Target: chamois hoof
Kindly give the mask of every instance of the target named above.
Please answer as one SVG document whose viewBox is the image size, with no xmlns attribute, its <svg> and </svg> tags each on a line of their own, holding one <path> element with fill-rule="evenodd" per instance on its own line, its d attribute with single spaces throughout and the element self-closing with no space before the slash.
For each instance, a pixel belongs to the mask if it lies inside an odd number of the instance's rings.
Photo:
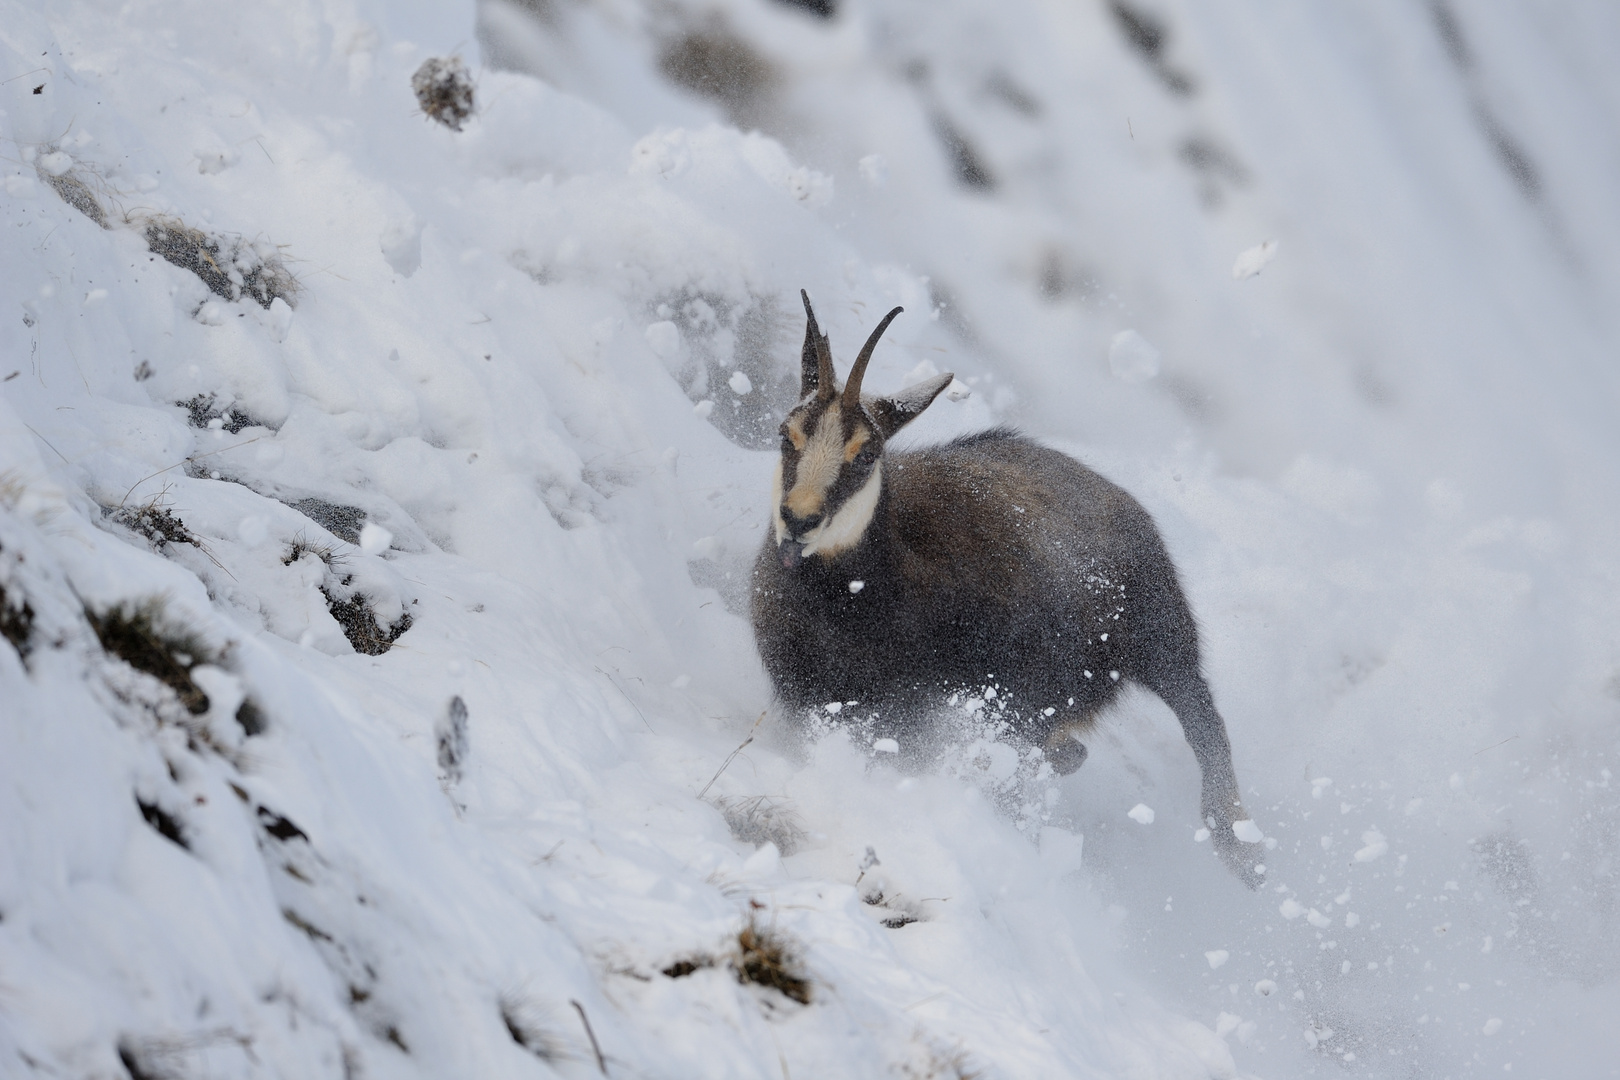
<svg viewBox="0 0 1620 1080">
<path fill-rule="evenodd" d="M 1251 845 L 1236 841 L 1230 841 L 1217 846 L 1217 853 L 1229 871 L 1246 887 L 1251 890 L 1258 890 L 1265 881 L 1264 871 L 1260 868 L 1264 863 L 1263 849 L 1256 845 Z"/>
<path fill-rule="evenodd" d="M 1046 757 L 1056 774 L 1062 776 L 1070 775 L 1079 769 L 1089 755 L 1085 745 L 1072 735 L 1045 749 Z"/>
</svg>

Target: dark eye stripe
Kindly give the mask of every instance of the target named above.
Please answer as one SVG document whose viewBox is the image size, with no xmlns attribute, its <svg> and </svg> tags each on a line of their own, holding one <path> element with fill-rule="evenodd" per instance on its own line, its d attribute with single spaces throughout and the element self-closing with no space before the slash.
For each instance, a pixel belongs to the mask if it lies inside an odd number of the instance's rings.
<svg viewBox="0 0 1620 1080">
<path fill-rule="evenodd" d="M 837 478 L 827 495 L 828 504 L 835 507 L 839 506 L 857 491 L 871 477 L 872 469 L 863 466 L 859 460 L 854 464 L 846 465 L 841 469 Z"/>
</svg>

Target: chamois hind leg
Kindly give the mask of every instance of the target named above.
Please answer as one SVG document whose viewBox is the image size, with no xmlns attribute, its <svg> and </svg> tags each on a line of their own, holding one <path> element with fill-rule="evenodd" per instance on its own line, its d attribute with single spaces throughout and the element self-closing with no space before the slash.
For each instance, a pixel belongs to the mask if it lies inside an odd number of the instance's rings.
<svg viewBox="0 0 1620 1080">
<path fill-rule="evenodd" d="M 1201 816 L 1210 828 L 1215 848 L 1230 871 L 1253 890 L 1264 881 L 1255 868 L 1263 849 L 1238 839 L 1231 826 L 1245 817 L 1226 730 L 1201 671 L 1196 625 L 1166 554 L 1157 572 L 1137 581 L 1128 675 L 1158 695 L 1174 711 L 1202 773 Z"/>
</svg>

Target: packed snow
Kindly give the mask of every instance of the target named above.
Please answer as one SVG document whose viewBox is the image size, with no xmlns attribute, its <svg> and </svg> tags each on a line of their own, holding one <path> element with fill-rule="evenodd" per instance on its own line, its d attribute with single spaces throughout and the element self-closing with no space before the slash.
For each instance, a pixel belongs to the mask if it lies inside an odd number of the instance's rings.
<svg viewBox="0 0 1620 1080">
<path fill-rule="evenodd" d="M 1413 1077 L 1618 1075 L 1608 1029 L 1620 1008 L 1620 424 L 1620 67 L 1620 18 L 1610 4 L 1262 3 L 672 0 L 0 3 L 0 1044 L 0 1077 Z M 1228 728 L 1265 885 L 1250 893 L 1215 858 L 1190 749 L 1158 699 L 1132 689 L 1085 735 L 1085 766 L 1062 779 L 1010 730 L 996 685 L 951 699 L 927 769 L 901 738 L 863 736 L 840 701 L 797 719 L 774 710 L 747 619 L 749 567 L 766 528 L 777 423 L 797 391 L 800 287 L 811 293 L 842 368 L 886 310 L 902 305 L 866 376 L 874 391 L 953 371 L 956 381 L 903 437 L 914 444 L 1011 423 L 1097 467 L 1153 511 L 1200 618 L 1206 671 Z"/>
</svg>

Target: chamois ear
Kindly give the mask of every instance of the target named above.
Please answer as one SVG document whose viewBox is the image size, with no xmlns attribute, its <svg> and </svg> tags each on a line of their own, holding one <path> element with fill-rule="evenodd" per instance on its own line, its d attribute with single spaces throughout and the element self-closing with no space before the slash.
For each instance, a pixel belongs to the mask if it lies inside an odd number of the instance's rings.
<svg viewBox="0 0 1620 1080">
<path fill-rule="evenodd" d="M 867 398 L 863 402 L 885 438 L 890 437 L 925 410 L 954 379 L 954 374 L 946 373 L 920 382 L 899 392 L 892 396 Z"/>
<path fill-rule="evenodd" d="M 818 398 L 826 399 L 831 397 L 834 391 L 835 379 L 828 337 L 821 333 L 806 290 L 800 290 L 807 318 L 806 333 L 801 356 L 801 399 L 815 393 Z"/>
</svg>

